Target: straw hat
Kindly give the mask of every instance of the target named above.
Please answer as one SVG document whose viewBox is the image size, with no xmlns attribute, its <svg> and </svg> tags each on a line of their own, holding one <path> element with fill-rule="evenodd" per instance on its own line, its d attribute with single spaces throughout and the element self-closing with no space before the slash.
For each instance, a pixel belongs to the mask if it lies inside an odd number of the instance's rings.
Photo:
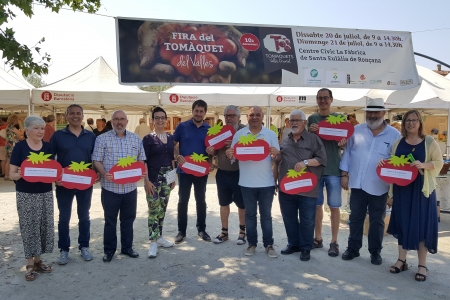
<svg viewBox="0 0 450 300">
<path fill-rule="evenodd" d="M 375 99 L 369 98 L 367 102 L 366 108 L 362 110 L 369 111 L 387 111 L 390 109 L 385 108 L 384 105 L 384 100 L 381 98 L 373 98 Z"/>
</svg>

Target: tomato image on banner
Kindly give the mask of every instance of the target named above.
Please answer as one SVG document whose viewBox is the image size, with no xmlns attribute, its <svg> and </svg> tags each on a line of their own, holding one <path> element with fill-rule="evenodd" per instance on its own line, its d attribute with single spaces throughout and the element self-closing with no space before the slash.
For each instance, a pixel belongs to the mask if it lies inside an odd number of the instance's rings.
<svg viewBox="0 0 450 300">
<path fill-rule="evenodd" d="M 215 125 L 209 128 L 205 139 L 205 143 L 206 147 L 208 147 L 213 146 L 214 150 L 218 150 L 224 147 L 227 140 L 231 140 L 235 132 L 233 126 L 229 125 L 225 125 L 215 124 Z"/>
<path fill-rule="evenodd" d="M 21 177 L 25 180 L 29 182 L 36 182 L 51 183 L 56 181 L 60 179 L 62 171 L 62 167 L 58 162 L 54 160 L 49 158 L 52 154 L 45 154 L 43 151 L 38 154 L 34 152 L 30 152 L 30 154 L 26 160 L 22 162 L 21 167 Z"/>
<path fill-rule="evenodd" d="M 345 116 L 341 115 L 329 115 L 326 120 L 321 121 L 318 125 L 320 129 L 316 132 L 318 136 L 325 140 L 334 140 L 339 142 L 344 138 L 348 139 L 352 135 L 354 131 L 354 126 L 350 123 L 346 121 Z"/>
<path fill-rule="evenodd" d="M 68 166 L 63 169 L 63 173 L 61 182 L 63 187 L 70 189 L 84 190 L 92 186 L 95 182 L 97 178 L 97 173 L 89 167 L 92 163 L 86 163 L 83 161 L 79 162 L 81 163 L 73 162 Z"/>
<path fill-rule="evenodd" d="M 265 140 L 256 138 L 256 135 L 249 134 L 246 136 L 242 136 L 239 138 L 239 142 L 235 144 L 234 149 L 234 157 L 241 161 L 260 161 L 265 159 L 269 154 L 270 150 L 270 146 Z"/>
<path fill-rule="evenodd" d="M 314 174 L 310 172 L 306 172 L 306 167 L 301 170 L 297 172 L 293 169 L 289 169 L 286 176 L 283 177 L 280 184 L 280 188 L 282 192 L 293 195 L 300 193 L 308 192 L 312 190 L 316 186 L 317 182 L 317 178 Z"/>
<path fill-rule="evenodd" d="M 198 154 L 194 152 L 192 155 L 184 157 L 186 161 L 185 163 L 181 164 L 180 163 L 180 167 L 185 173 L 193 175 L 197 177 L 201 177 L 207 175 L 209 172 L 210 164 L 207 162 L 208 156 L 202 154 Z"/>
<path fill-rule="evenodd" d="M 405 186 L 409 184 L 415 180 L 418 174 L 418 168 L 410 165 L 410 159 L 404 155 L 399 156 L 392 155 L 385 165 L 381 166 L 377 166 L 376 171 L 378 176 L 384 181 L 391 184 L 396 184 L 400 186 Z"/>
<path fill-rule="evenodd" d="M 109 172 L 114 176 L 112 180 L 114 183 L 121 184 L 134 183 L 140 180 L 142 176 L 145 172 L 145 167 L 144 163 L 136 161 L 136 156 L 128 156 L 124 158 L 120 158 L 118 163 L 111 168 Z"/>
</svg>

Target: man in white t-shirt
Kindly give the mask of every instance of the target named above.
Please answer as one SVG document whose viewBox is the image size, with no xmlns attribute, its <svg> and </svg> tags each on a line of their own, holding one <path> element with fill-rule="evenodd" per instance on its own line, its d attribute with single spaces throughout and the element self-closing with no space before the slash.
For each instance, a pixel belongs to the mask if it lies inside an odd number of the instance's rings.
<svg viewBox="0 0 450 300">
<path fill-rule="evenodd" d="M 239 161 L 239 181 L 246 211 L 245 218 L 248 246 L 244 254 L 248 256 L 254 255 L 258 241 L 257 232 L 257 213 L 259 205 L 260 219 L 264 246 L 269 257 L 276 257 L 278 256 L 273 247 L 274 242 L 273 237 L 271 209 L 275 190 L 275 183 L 272 170 L 272 160 L 280 154 L 279 146 L 277 137 L 273 131 L 262 126 L 262 121 L 264 117 L 262 109 L 258 106 L 254 106 L 249 109 L 247 116 L 248 122 L 248 126 L 241 129 L 234 135 L 231 146 L 226 152 L 228 158 L 232 161 L 234 160 L 234 147 L 241 136 L 255 135 L 257 139 L 263 139 L 270 145 L 270 152 L 268 156 L 260 161 Z"/>
</svg>

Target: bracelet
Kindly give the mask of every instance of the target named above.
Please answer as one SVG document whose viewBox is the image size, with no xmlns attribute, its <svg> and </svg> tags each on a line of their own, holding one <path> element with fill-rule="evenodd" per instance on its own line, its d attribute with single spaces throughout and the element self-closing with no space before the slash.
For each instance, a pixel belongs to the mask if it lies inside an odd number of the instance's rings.
<svg viewBox="0 0 450 300">
<path fill-rule="evenodd" d="M 348 174 L 344 174 L 346 175 L 342 175 L 339 177 L 349 177 Z"/>
</svg>

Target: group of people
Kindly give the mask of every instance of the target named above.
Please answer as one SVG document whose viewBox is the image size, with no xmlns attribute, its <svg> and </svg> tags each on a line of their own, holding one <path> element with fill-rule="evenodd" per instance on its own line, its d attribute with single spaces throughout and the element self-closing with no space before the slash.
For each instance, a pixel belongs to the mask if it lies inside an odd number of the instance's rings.
<svg viewBox="0 0 450 300">
<path fill-rule="evenodd" d="M 407 269 L 406 254 L 408 250 L 418 250 L 419 266 L 415 280 L 426 281 L 426 253 L 437 253 L 436 177 L 443 163 L 439 148 L 434 140 L 423 134 L 421 116 L 416 110 L 405 113 L 401 134 L 384 121 L 385 109 L 382 99 L 371 99 L 365 109 L 367 122 L 357 125 L 351 138 L 338 141 L 324 140 L 318 136 L 319 122 L 336 113 L 331 113 L 332 91 L 324 88 L 317 92 L 318 113 L 308 117 L 298 108 L 291 112 L 288 121 L 290 130 L 280 143 L 274 131 L 263 126 L 264 114 L 260 107 L 254 106 L 247 111 L 248 126 L 240 125 L 241 112 L 238 106 L 230 105 L 224 109 L 224 123 L 233 127 L 237 133 L 219 150 L 204 145 L 209 126 L 204 120 L 208 109 L 206 101 L 198 100 L 192 104 L 192 118 L 178 125 L 173 135 L 164 131 L 167 115 L 163 108 L 157 106 L 152 112 L 153 130 L 142 138 L 126 129 L 128 121 L 125 112 L 119 110 L 112 114 L 112 129 L 98 136 L 82 127 L 83 108 L 75 103 L 66 109 L 67 127 L 54 133 L 49 143 L 43 141 L 45 123 L 40 117 L 29 116 L 25 121 L 26 140 L 18 143 L 12 152 L 10 178 L 16 181 L 17 199 L 20 226 L 27 262 L 26 280 L 34 280 L 37 272 L 51 272 L 52 268 L 41 261 L 41 254 L 53 251 L 53 197 L 51 184 L 26 182 L 21 176 L 20 165 L 32 151 L 52 154 L 64 168 L 74 161 L 92 163 L 101 184 L 101 200 L 104 211 L 104 262 L 111 262 L 117 248 L 116 221 L 120 213 L 121 253 L 134 258 L 140 256 L 133 248 L 133 224 L 136 217 L 137 201 L 137 183 L 116 184 L 110 170 L 122 157 L 133 156 L 146 165 L 146 171 L 142 174 L 148 204 L 149 258 L 157 257 L 159 247 L 171 247 L 184 241 L 187 237 L 188 207 L 192 185 L 196 204 L 196 225 L 198 237 L 204 241 L 219 244 L 229 240 L 229 224 L 230 206 L 233 201 L 238 209 L 237 245 L 248 244 L 243 254 L 250 256 L 256 253 L 258 242 L 257 215 L 259 211 L 263 245 L 268 256 L 274 258 L 278 256 L 274 244 L 271 213 L 274 196 L 277 192 L 288 242 L 280 254 L 287 255 L 300 251 L 300 261 L 310 261 L 311 249 L 323 247 L 322 229 L 323 207 L 326 198 L 331 211 L 331 237 L 328 255 L 335 258 L 339 253 L 338 237 L 342 188 L 351 189 L 350 204 L 350 231 L 347 248 L 341 258 L 347 261 L 359 256 L 362 245 L 364 219 L 368 211 L 370 222 L 368 245 L 372 264 L 378 265 L 382 263 L 381 253 L 387 197 L 393 196 L 393 209 L 388 231 L 398 239 L 399 259 L 389 270 L 394 274 Z M 170 195 L 176 184 L 170 175 L 177 165 L 186 164 L 186 158 L 194 153 L 207 156 L 210 163 L 217 156 L 216 186 L 220 209 L 221 231 L 213 240 L 206 230 L 206 187 L 208 175 L 196 176 L 177 168 L 179 199 L 177 209 L 178 232 L 173 242 L 162 236 L 165 215 Z M 92 197 L 92 187 L 85 190 L 67 189 L 56 180 L 56 195 L 59 212 L 58 231 L 59 265 L 69 263 L 69 225 L 73 198 L 77 199 L 79 225 L 78 248 L 84 260 L 93 260 L 93 255 L 89 252 L 90 229 L 89 211 Z M 413 183 L 404 187 L 385 183 L 376 175 L 376 166 L 383 165 L 390 155 L 402 155 L 411 152 L 415 159 L 411 165 L 422 171 Z M 233 148 L 241 137 L 250 135 L 268 143 L 269 153 L 264 159 L 257 161 L 237 161 Z M 282 180 L 291 169 L 298 173 L 311 172 L 319 179 L 311 191 L 292 195 L 279 188 Z M 210 172 L 216 167 L 211 163 Z"/>
</svg>

